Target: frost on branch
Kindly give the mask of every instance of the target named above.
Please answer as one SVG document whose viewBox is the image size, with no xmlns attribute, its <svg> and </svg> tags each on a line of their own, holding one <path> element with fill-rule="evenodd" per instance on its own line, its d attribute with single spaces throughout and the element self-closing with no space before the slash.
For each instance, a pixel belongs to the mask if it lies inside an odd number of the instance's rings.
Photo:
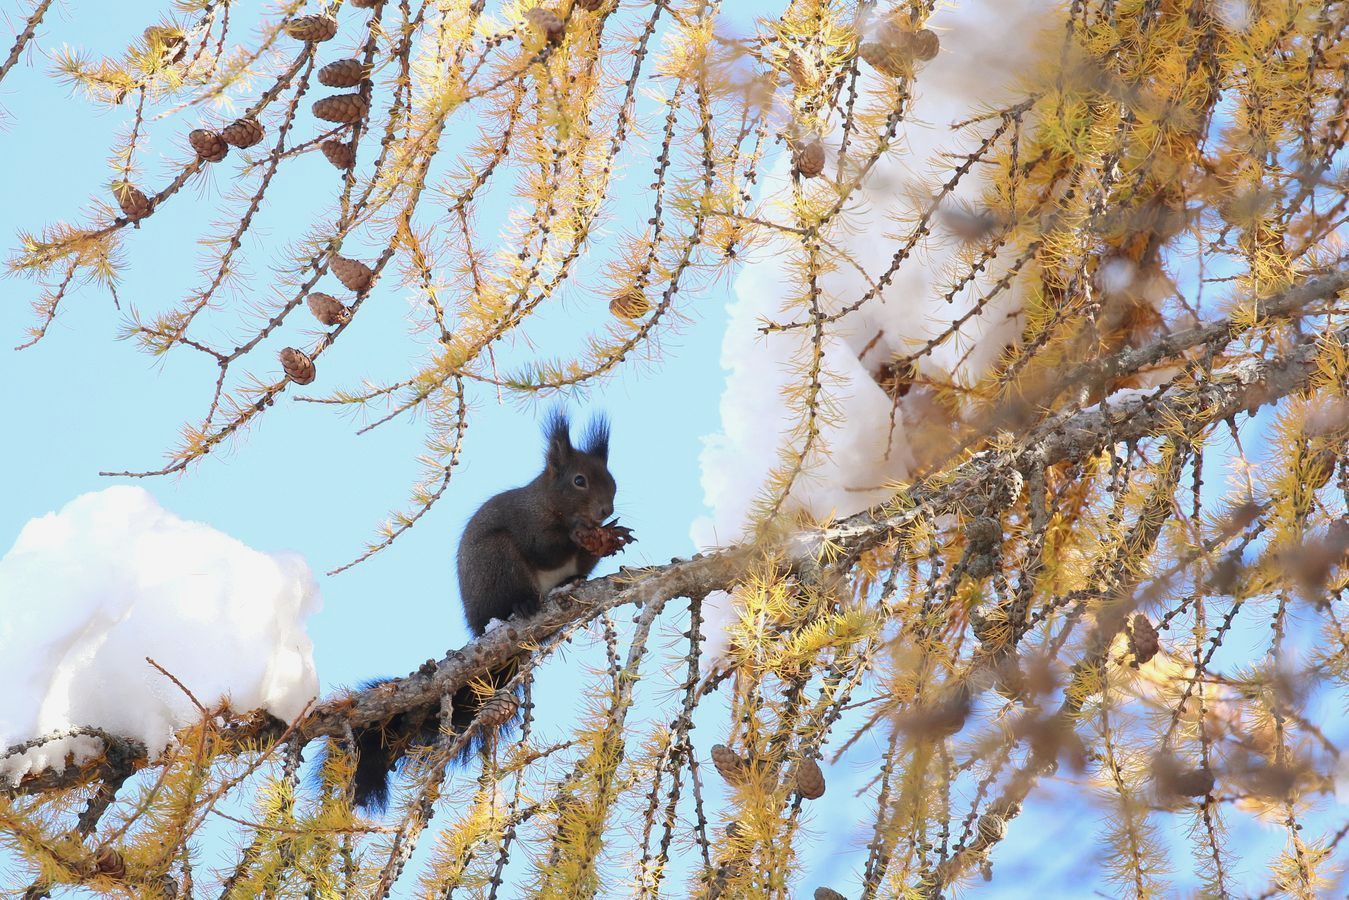
<svg viewBox="0 0 1349 900">
<path fill-rule="evenodd" d="M 262 708 L 283 721 L 292 721 L 317 694 L 318 684 L 305 624 L 321 603 L 308 566 L 296 555 L 262 553 L 204 524 L 186 521 L 161 508 L 144 489 L 121 486 L 80 496 L 56 512 L 28 521 L 0 566 L 0 750 L 54 735 L 94 729 L 143 744 L 152 760 L 164 750 L 178 729 L 197 723 L 202 715 L 184 689 L 210 710 L 225 704 L 240 713 Z M 0 757 L 0 778 L 13 782 L 49 767 L 63 768 L 68 756 L 76 765 L 104 751 L 101 738 L 77 734 Z M 147 661 L 148 656 L 181 682 L 181 688 Z"/>
</svg>

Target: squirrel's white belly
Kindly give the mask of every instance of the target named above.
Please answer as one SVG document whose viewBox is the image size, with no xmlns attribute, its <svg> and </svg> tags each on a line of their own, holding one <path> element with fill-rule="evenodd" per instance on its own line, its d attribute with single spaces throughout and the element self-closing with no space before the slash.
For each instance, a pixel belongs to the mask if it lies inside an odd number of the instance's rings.
<svg viewBox="0 0 1349 900">
<path fill-rule="evenodd" d="M 541 595 L 545 595 L 568 579 L 578 574 L 578 568 L 575 556 L 564 565 L 554 569 L 536 572 L 535 579 Z"/>
</svg>

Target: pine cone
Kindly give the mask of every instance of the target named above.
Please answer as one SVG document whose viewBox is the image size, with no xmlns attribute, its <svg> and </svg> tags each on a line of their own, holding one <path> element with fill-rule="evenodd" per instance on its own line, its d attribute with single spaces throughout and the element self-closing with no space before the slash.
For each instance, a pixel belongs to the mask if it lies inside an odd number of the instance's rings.
<svg viewBox="0 0 1349 900">
<path fill-rule="evenodd" d="M 797 765 L 795 775 L 795 783 L 797 792 L 806 799 L 811 800 L 818 799 L 823 796 L 826 790 L 826 783 L 822 772 L 816 760 L 806 756 Z"/>
<path fill-rule="evenodd" d="M 796 50 L 792 50 L 787 57 L 785 68 L 794 85 L 799 88 L 810 89 L 818 85 L 820 80 L 820 74 L 814 62 Z"/>
<path fill-rule="evenodd" d="M 1003 816 L 990 811 L 979 818 L 977 826 L 978 839 L 982 846 L 987 847 L 997 843 L 1005 838 L 1007 831 L 1007 821 Z"/>
<path fill-rule="evenodd" d="M 525 19 L 528 25 L 544 39 L 545 43 L 552 45 L 560 43 L 565 34 L 565 22 L 553 12 L 540 7 L 534 7 L 525 13 Z"/>
<path fill-rule="evenodd" d="M 814 900 L 847 900 L 844 895 L 828 887 L 822 886 L 816 889 L 813 894 Z"/>
<path fill-rule="evenodd" d="M 351 6 L 358 8 L 368 9 L 378 7 L 384 0 L 349 0 Z"/>
<path fill-rule="evenodd" d="M 105 845 L 98 848 L 95 852 L 93 861 L 97 872 L 110 878 L 119 880 L 125 878 L 127 873 L 126 864 L 122 855 L 115 849 Z"/>
<path fill-rule="evenodd" d="M 870 26 L 859 46 L 858 54 L 874 68 L 886 75 L 893 77 L 904 77 L 913 73 L 911 63 L 913 53 L 910 45 L 913 33 L 889 18 L 884 18 Z"/>
<path fill-rule="evenodd" d="M 295 348 L 287 347 L 280 352 L 279 357 L 286 375 L 297 384 L 306 385 L 312 382 L 316 376 L 316 368 L 314 363 L 308 355 Z"/>
<path fill-rule="evenodd" d="M 368 102 L 357 93 L 334 95 L 318 99 L 312 105 L 313 115 L 324 120 L 344 124 L 354 124 L 362 120 L 368 112 Z"/>
<path fill-rule="evenodd" d="M 359 294 L 366 290 L 370 285 L 373 278 L 373 271 L 365 263 L 338 255 L 333 253 L 330 263 L 330 267 L 335 276 L 349 289 Z"/>
<path fill-rule="evenodd" d="M 244 118 L 235 121 L 221 131 L 220 135 L 225 143 L 240 148 L 248 148 L 256 145 L 263 139 L 265 132 L 263 127 L 256 119 Z"/>
<path fill-rule="evenodd" d="M 189 142 L 200 159 L 207 162 L 217 162 L 223 159 L 228 151 L 229 147 L 220 134 L 210 129 L 196 129 L 189 133 Z"/>
<path fill-rule="evenodd" d="M 711 758 L 716 769 L 727 782 L 733 784 L 738 784 L 744 781 L 748 773 L 748 763 L 740 756 L 724 744 L 716 744 L 711 749 Z"/>
<path fill-rule="evenodd" d="M 353 311 L 331 295 L 319 292 L 315 292 L 310 295 L 307 302 L 311 312 L 320 323 L 326 326 L 334 326 L 348 322 Z"/>
<path fill-rule="evenodd" d="M 355 150 L 352 143 L 330 139 L 320 144 L 320 149 L 328 161 L 335 167 L 341 170 L 349 170 L 355 163 Z"/>
<path fill-rule="evenodd" d="M 508 692 L 500 691 L 483 704 L 477 718 L 481 727 L 490 730 L 495 730 L 509 721 L 517 712 L 519 704 L 515 697 Z"/>
<path fill-rule="evenodd" d="M 1215 785 L 1215 779 L 1213 773 L 1208 769 L 1203 767 L 1181 771 L 1175 775 L 1172 782 L 1174 792 L 1183 796 L 1200 797 L 1211 793 Z"/>
<path fill-rule="evenodd" d="M 336 88 L 356 87 L 366 76 L 366 68 L 363 62 L 358 59 L 352 58 L 335 61 L 324 66 L 318 73 L 318 81 L 324 86 Z"/>
<path fill-rule="evenodd" d="M 609 309 L 612 314 L 620 319 L 631 320 L 638 318 L 647 313 L 652 308 L 644 292 L 633 285 L 614 295 L 609 304 Z"/>
<path fill-rule="evenodd" d="M 1151 660 L 1159 650 L 1160 646 L 1158 633 L 1145 615 L 1138 613 L 1133 618 L 1129 637 L 1136 664 L 1141 665 Z"/>
<path fill-rule="evenodd" d="M 924 27 L 913 34 L 910 44 L 910 48 L 913 58 L 923 63 L 936 57 L 940 48 L 940 42 L 936 33 Z"/>
<path fill-rule="evenodd" d="M 572 538 L 575 543 L 590 554 L 600 557 L 607 557 L 615 554 L 625 546 L 635 540 L 630 529 L 616 524 L 617 519 L 605 525 L 589 527 L 578 527 L 572 531 Z"/>
<path fill-rule="evenodd" d="M 175 27 L 150 26 L 143 30 L 143 36 L 148 48 L 152 50 L 157 46 L 161 49 L 164 59 L 171 64 L 180 61 L 186 53 L 187 49 L 185 32 Z"/>
<path fill-rule="evenodd" d="M 309 43 L 313 43 L 327 41 L 336 35 L 338 28 L 336 20 L 330 16 L 322 15 L 309 15 L 298 17 L 285 25 L 285 31 L 290 37 Z"/>
<path fill-rule="evenodd" d="M 802 177 L 811 178 L 819 176 L 823 172 L 825 161 L 825 154 L 823 145 L 817 136 L 812 135 L 802 140 L 797 142 L 793 148 L 793 160 L 796 170 Z"/>
<path fill-rule="evenodd" d="M 119 206 L 127 218 L 132 221 L 137 221 L 149 215 L 153 208 L 151 201 L 142 191 L 132 185 L 123 183 L 114 186 L 113 192 Z"/>
<path fill-rule="evenodd" d="M 1169 754 L 1160 754 L 1153 760 L 1153 776 L 1160 791 L 1164 796 L 1202 797 L 1211 793 L 1217 783 L 1211 770 L 1203 766 L 1195 768 L 1185 767 L 1179 759 Z"/>
</svg>

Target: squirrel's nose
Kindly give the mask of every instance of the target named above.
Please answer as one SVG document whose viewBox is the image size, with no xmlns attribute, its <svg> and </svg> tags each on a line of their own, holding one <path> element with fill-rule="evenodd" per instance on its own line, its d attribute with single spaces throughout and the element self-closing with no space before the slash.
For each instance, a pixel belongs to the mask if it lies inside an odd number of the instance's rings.
<svg viewBox="0 0 1349 900">
<path fill-rule="evenodd" d="M 607 504 L 602 507 L 600 515 L 601 520 L 609 519 L 613 511 L 613 508 L 611 504 Z"/>
</svg>

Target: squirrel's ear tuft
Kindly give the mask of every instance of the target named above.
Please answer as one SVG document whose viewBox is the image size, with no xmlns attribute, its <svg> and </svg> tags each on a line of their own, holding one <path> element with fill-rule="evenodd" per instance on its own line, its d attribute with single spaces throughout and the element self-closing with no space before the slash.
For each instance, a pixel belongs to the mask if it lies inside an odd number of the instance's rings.
<svg viewBox="0 0 1349 900">
<path fill-rule="evenodd" d="M 566 466 L 573 451 L 570 439 L 570 423 L 565 409 L 560 406 L 553 409 L 546 420 L 545 433 L 547 442 L 546 457 L 546 465 L 549 472 L 556 473 Z"/>
<path fill-rule="evenodd" d="M 583 449 L 588 454 L 597 457 L 607 463 L 609 451 L 610 433 L 610 425 L 608 419 L 602 415 L 598 415 L 591 420 L 587 429 Z"/>
</svg>

